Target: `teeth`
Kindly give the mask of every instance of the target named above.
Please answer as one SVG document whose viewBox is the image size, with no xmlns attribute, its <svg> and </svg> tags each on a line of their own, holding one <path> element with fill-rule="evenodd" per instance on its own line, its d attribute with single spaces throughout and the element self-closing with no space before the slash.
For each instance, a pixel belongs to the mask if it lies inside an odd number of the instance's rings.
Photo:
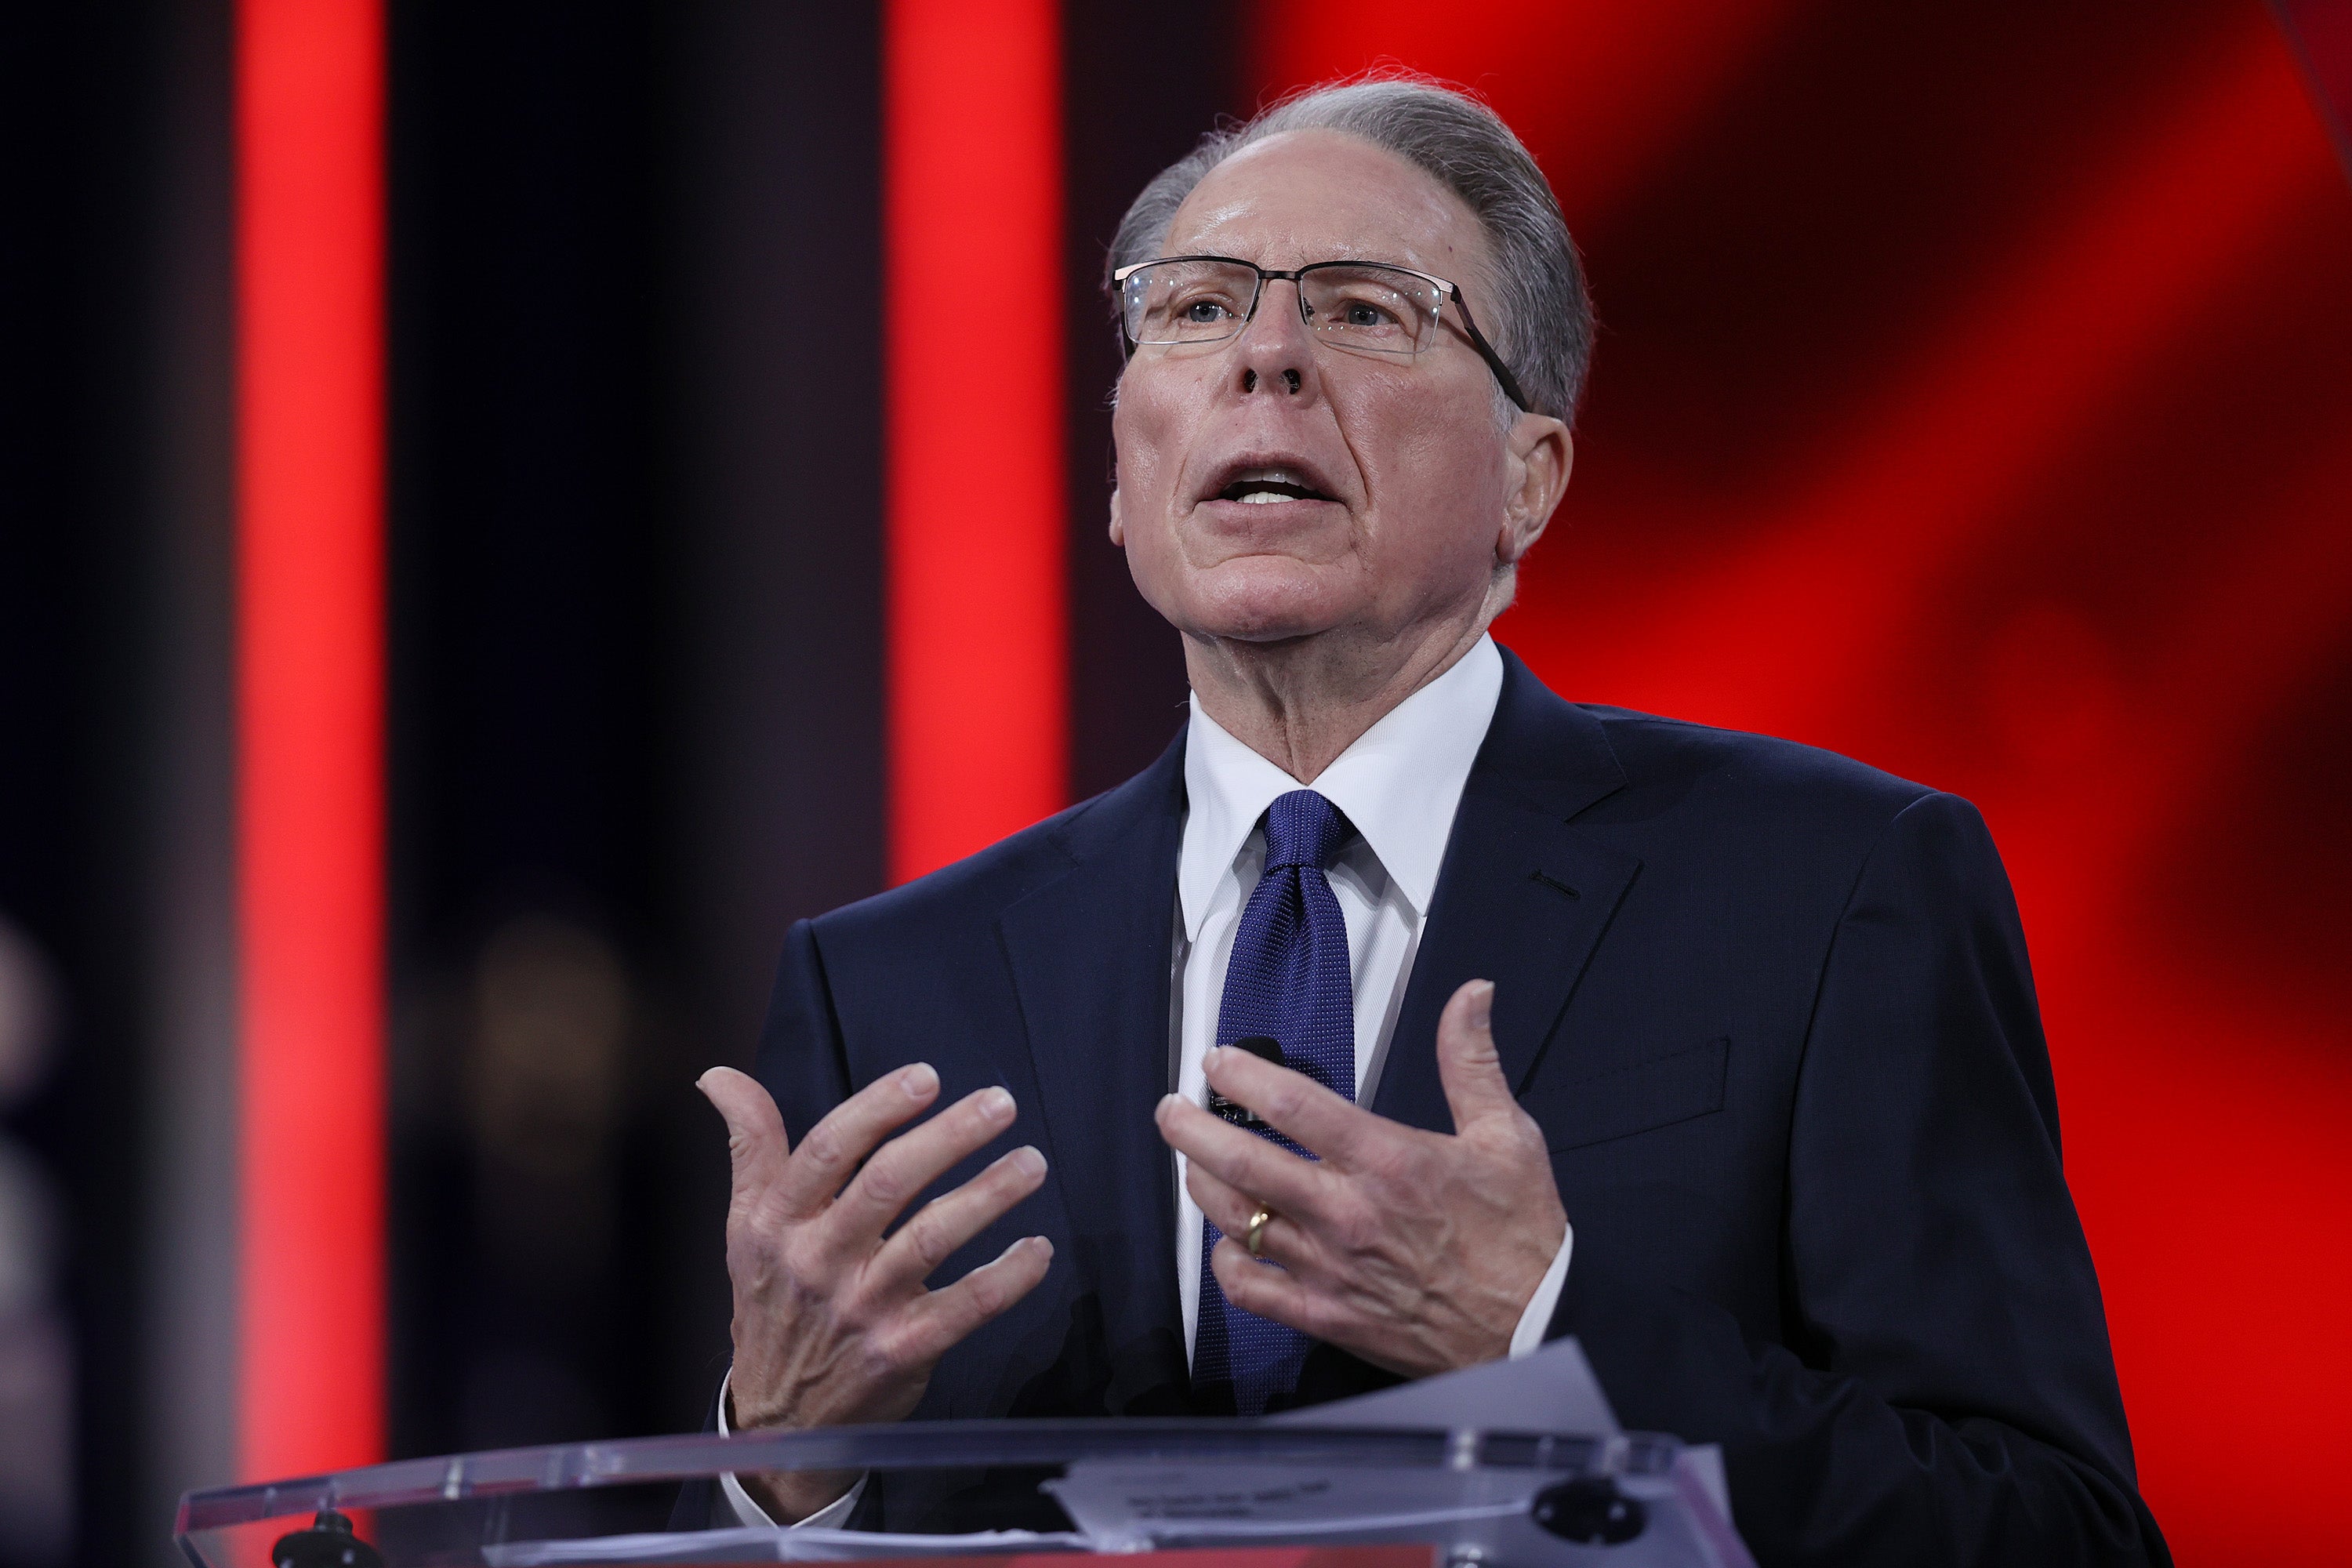
<svg viewBox="0 0 2352 1568">
<path fill-rule="evenodd" d="M 1318 493 L 1301 471 L 1276 466 L 1262 466 L 1235 470 L 1228 483 L 1216 493 L 1227 500 L 1247 504 L 1268 505 L 1318 498 Z"/>
</svg>

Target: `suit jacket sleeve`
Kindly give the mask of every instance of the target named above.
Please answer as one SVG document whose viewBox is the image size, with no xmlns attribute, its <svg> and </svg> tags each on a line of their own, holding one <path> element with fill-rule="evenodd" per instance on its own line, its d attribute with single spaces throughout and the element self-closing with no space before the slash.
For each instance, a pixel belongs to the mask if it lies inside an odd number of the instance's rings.
<svg viewBox="0 0 2352 1568">
<path fill-rule="evenodd" d="M 755 1075 L 774 1098 L 794 1147 L 816 1123 L 852 1092 L 845 1048 L 813 924 L 802 920 L 789 931 L 755 1063 Z"/>
<path fill-rule="evenodd" d="M 2019 921 L 2005 875 L 1979 816 L 1957 797 L 1928 795 L 1900 812 L 1870 852 L 1832 939 L 1799 1072 L 1790 1126 L 1782 1271 L 1784 1343 L 1751 1342 L 1730 1312 L 1707 1301 L 1610 1276 L 1605 1260 L 1575 1259 L 1549 1332 L 1578 1335 L 1626 1425 L 1724 1445 L 1737 1522 L 1763 1563 L 2168 1563 L 2157 1526 L 2139 1498 L 2092 1262 L 2061 1169 L 2054 1091 Z"/>
</svg>

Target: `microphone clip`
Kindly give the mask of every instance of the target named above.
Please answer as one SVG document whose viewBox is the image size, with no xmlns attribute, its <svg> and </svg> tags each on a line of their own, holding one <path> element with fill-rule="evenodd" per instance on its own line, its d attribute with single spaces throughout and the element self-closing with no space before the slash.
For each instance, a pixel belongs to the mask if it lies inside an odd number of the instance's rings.
<svg viewBox="0 0 2352 1568">
<path fill-rule="evenodd" d="M 1206 1094 L 1206 1110 L 1233 1124 L 1255 1131 L 1265 1132 L 1273 1131 L 1270 1125 L 1247 1107 L 1229 1099 L 1210 1088 Z M 1225 1043 L 1232 1048 L 1244 1050 L 1277 1066 L 1286 1066 L 1279 1042 L 1270 1037 L 1252 1035 Z"/>
</svg>

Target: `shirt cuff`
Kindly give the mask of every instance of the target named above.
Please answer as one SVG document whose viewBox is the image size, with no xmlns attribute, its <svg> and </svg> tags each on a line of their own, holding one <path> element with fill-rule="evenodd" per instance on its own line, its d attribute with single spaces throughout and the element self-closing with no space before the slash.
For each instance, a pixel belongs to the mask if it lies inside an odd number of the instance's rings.
<svg viewBox="0 0 2352 1568">
<path fill-rule="evenodd" d="M 741 1526 L 777 1528 L 777 1522 L 748 1492 L 734 1472 L 722 1472 L 719 1477 L 721 1493 Z M 842 1497 L 793 1524 L 791 1528 L 843 1528 L 865 1490 L 867 1477 L 862 1474 L 850 1489 Z M 721 1436 L 730 1435 L 729 1418 L 730 1370 L 721 1385 L 718 1408 L 718 1429 Z"/>
<path fill-rule="evenodd" d="M 1543 1344 L 1546 1331 L 1557 1306 L 1564 1283 L 1573 1243 L 1572 1224 L 1565 1228 L 1562 1241 L 1549 1267 L 1522 1314 L 1510 1342 L 1508 1359 L 1516 1361 L 1532 1353 Z"/>
</svg>

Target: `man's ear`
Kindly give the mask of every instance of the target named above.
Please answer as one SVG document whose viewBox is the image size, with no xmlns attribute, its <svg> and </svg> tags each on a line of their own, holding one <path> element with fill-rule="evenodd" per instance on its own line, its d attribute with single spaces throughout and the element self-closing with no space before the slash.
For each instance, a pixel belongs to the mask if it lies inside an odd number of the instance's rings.
<svg viewBox="0 0 2352 1568">
<path fill-rule="evenodd" d="M 1120 497 L 1118 489 L 1115 486 L 1109 498 L 1108 517 L 1108 535 L 1110 542 L 1117 548 L 1124 549 L 1124 534 L 1120 513 Z"/>
<path fill-rule="evenodd" d="M 1507 436 L 1509 482 L 1496 547 L 1498 560 L 1505 565 L 1515 565 L 1542 535 L 1567 489 L 1573 460 L 1573 441 L 1567 426 L 1557 418 L 1522 412 Z"/>
</svg>

